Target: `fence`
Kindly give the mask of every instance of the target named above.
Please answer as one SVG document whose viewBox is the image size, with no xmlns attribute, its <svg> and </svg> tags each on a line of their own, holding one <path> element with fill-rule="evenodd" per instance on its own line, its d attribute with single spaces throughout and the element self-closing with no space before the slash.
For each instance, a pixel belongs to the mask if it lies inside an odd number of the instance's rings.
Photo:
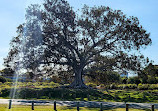
<svg viewBox="0 0 158 111">
<path fill-rule="evenodd" d="M 33 101 L 31 101 L 31 108 L 29 109 L 34 110 L 35 108 L 34 105 L 35 107 L 35 102 Z M 79 111 L 80 111 L 80 102 L 77 102 L 76 105 L 76 110 Z M 13 101 L 11 100 L 9 100 L 9 104 L 8 109 L 11 109 L 12 107 L 12 105 Z M 125 111 L 129 111 L 129 108 L 130 104 L 125 104 Z M 59 110 L 57 108 L 57 104 L 55 100 L 54 103 L 54 111 L 55 111 Z M 100 109 L 99 107 L 100 110 L 98 111 L 103 111 L 104 107 L 102 103 L 100 103 Z M 153 103 L 151 106 L 151 111 L 155 111 L 155 108 Z M 115 108 L 116 108 L 116 107 L 115 106 Z"/>
</svg>

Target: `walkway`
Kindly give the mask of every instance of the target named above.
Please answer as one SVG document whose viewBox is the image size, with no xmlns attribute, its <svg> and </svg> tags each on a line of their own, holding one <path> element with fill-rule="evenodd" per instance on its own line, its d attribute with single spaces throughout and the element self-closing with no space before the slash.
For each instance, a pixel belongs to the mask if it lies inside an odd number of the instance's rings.
<svg viewBox="0 0 158 111">
<path fill-rule="evenodd" d="M 12 104 L 19 105 L 31 105 L 32 101 L 34 101 L 35 105 L 53 105 L 54 101 L 38 100 L 32 100 L 16 99 L 11 100 L 13 101 Z M 148 109 L 146 108 L 150 109 L 152 104 L 156 105 L 155 106 L 155 109 L 158 109 L 158 103 L 151 103 L 153 104 L 149 103 L 127 103 L 129 104 L 129 108 L 144 109 Z M 102 103 L 104 107 L 105 108 L 125 108 L 125 103 L 121 102 L 103 102 Z M 79 101 L 80 107 L 100 107 L 100 103 L 102 102 L 94 102 L 90 101 L 87 102 L 83 101 Z M 76 102 L 78 101 L 56 101 L 57 105 L 63 106 L 67 106 L 76 107 Z M 0 99 L 0 104 L 7 104 L 9 103 L 9 99 Z"/>
</svg>

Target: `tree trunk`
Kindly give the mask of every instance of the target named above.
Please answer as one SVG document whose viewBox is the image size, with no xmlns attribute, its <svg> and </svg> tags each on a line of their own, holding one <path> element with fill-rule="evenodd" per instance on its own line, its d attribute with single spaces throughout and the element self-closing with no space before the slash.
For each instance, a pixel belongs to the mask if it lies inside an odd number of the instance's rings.
<svg viewBox="0 0 158 111">
<path fill-rule="evenodd" d="M 85 85 L 82 79 L 82 69 L 77 70 L 73 71 L 75 72 L 75 76 L 74 81 L 67 87 L 71 88 L 84 89 L 89 87 Z"/>
</svg>

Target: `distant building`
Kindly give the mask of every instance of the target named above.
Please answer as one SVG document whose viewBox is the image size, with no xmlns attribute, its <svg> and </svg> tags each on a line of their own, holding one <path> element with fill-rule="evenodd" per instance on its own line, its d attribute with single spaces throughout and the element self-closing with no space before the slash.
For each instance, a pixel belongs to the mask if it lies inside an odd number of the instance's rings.
<svg viewBox="0 0 158 111">
<path fill-rule="evenodd" d="M 120 75 L 122 77 L 127 77 L 128 79 L 128 75 L 129 76 L 127 71 L 123 71 Z"/>
</svg>

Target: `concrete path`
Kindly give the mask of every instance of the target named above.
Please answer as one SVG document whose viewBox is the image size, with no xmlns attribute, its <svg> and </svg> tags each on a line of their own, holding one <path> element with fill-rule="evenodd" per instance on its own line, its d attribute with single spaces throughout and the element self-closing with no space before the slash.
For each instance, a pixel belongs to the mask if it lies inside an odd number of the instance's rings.
<svg viewBox="0 0 158 111">
<path fill-rule="evenodd" d="M 54 101 L 38 100 L 33 100 L 17 99 L 13 99 L 12 102 L 13 100 L 12 104 L 19 105 L 31 105 L 32 101 L 34 101 L 35 105 L 53 105 Z M 152 103 L 152 104 L 150 103 L 127 103 L 129 104 L 129 108 L 144 109 L 151 109 L 151 105 L 154 104 L 155 105 L 155 109 L 158 109 L 158 103 Z M 125 108 L 125 103 L 121 102 L 102 102 L 104 109 L 105 108 Z M 88 101 L 88 102 L 83 101 L 79 101 L 80 107 L 100 107 L 100 104 L 101 102 Z M 57 105 L 63 106 L 67 106 L 76 107 L 77 101 L 56 101 Z M 9 99 L 0 99 L 0 104 L 7 104 L 9 103 Z"/>
</svg>

